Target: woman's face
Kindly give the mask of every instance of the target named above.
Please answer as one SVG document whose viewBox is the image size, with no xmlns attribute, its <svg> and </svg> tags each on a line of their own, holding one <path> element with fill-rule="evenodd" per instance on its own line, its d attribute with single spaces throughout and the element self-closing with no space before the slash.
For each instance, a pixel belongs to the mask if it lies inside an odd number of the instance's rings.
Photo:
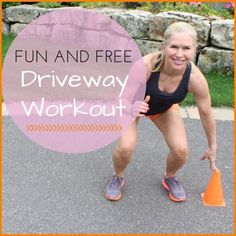
<svg viewBox="0 0 236 236">
<path fill-rule="evenodd" d="M 168 66 L 169 70 L 171 67 L 172 69 L 181 70 L 185 69 L 187 64 L 193 59 L 195 52 L 195 45 L 193 37 L 186 33 L 176 33 L 171 36 L 168 39 L 163 48 L 164 49 L 165 59 L 165 66 Z"/>
</svg>

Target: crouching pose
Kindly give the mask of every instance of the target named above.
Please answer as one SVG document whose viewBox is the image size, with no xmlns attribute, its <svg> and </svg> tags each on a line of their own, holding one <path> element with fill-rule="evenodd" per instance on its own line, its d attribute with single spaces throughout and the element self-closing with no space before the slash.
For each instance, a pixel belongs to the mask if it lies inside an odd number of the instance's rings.
<svg viewBox="0 0 236 236">
<path fill-rule="evenodd" d="M 168 191 L 170 199 L 174 201 L 179 202 L 186 200 L 186 194 L 183 187 L 176 177 L 176 173 L 186 162 L 188 158 L 188 145 L 186 133 L 183 121 L 180 113 L 178 104 L 185 98 L 188 92 L 192 93 L 195 99 L 208 143 L 208 148 L 203 155 L 202 160 L 207 159 L 210 161 L 210 166 L 213 171 L 216 167 L 215 164 L 217 143 L 216 145 L 216 129 L 214 117 L 211 107 L 211 100 L 206 79 L 201 72 L 192 61 L 196 51 L 197 41 L 197 36 L 196 32 L 191 25 L 183 22 L 177 22 L 169 26 L 165 31 L 162 51 L 146 55 L 143 59 L 147 69 L 147 79 L 145 100 L 141 104 L 139 114 L 125 134 L 120 138 L 113 154 L 114 175 L 111 179 L 105 191 L 105 197 L 110 200 L 120 200 L 124 183 L 125 185 L 124 172 L 130 161 L 136 144 L 137 128 L 138 121 L 142 115 L 149 118 L 159 129 L 163 135 L 169 150 L 165 173 L 162 182 L 162 186 Z"/>
</svg>

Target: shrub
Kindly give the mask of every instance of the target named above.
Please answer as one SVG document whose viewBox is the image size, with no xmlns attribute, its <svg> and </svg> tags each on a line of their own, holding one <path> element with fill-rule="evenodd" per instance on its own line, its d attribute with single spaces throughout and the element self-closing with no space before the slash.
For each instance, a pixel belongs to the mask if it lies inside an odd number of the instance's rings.
<svg viewBox="0 0 236 236">
<path fill-rule="evenodd" d="M 34 4 L 39 7 L 46 8 L 56 8 L 61 7 L 61 3 L 57 2 L 41 2 Z"/>
<path fill-rule="evenodd" d="M 3 9 L 8 7 L 20 5 L 22 3 L 20 2 L 4 2 L 3 1 L 2 6 Z"/>
<path fill-rule="evenodd" d="M 192 2 L 186 3 L 176 2 L 174 3 L 163 3 L 162 2 L 160 11 L 181 11 L 188 12 L 204 16 L 219 16 L 225 18 L 233 18 L 232 14 L 231 14 L 227 11 L 224 9 L 217 9 L 217 10 L 208 5 L 209 4 L 198 2 Z"/>
<path fill-rule="evenodd" d="M 234 9 L 232 3 L 231 5 L 227 4 L 226 5 L 227 10 L 223 8 L 221 9 L 214 9 L 213 7 L 206 3 L 196 2 L 185 2 L 187 3 L 181 2 L 143 2 L 139 3 L 132 2 L 128 3 L 124 3 L 124 6 L 128 8 L 144 10 L 149 11 L 155 13 L 170 11 L 179 11 L 192 13 L 204 16 L 218 16 L 224 18 L 233 18 L 232 12 Z"/>
<path fill-rule="evenodd" d="M 63 4 L 66 4 L 64 5 L 73 6 L 79 6 L 80 4 L 80 2 L 67 2 Z"/>
<path fill-rule="evenodd" d="M 231 3 L 227 3 L 225 4 L 225 8 L 230 14 L 234 15 L 234 3 L 233 2 Z"/>
<path fill-rule="evenodd" d="M 108 7 L 112 8 L 119 7 L 123 7 L 123 4 L 120 2 L 80 2 L 79 5 L 80 6 L 84 8 L 99 8 Z"/>
<path fill-rule="evenodd" d="M 55 8 L 65 6 L 79 6 L 85 8 L 100 8 L 107 7 L 114 8 L 137 9 L 142 10 L 149 11 L 155 14 L 156 13 L 170 11 L 179 11 L 192 13 L 204 16 L 217 16 L 228 19 L 232 19 L 234 16 L 234 3 L 228 3 L 221 5 L 224 7 L 216 8 L 212 7 L 209 3 L 195 2 L 74 2 L 41 2 L 34 4 L 40 7 L 47 8 Z M 21 2 L 6 2 L 2 4 L 4 8 L 11 6 L 19 5 Z M 27 4 L 32 4 L 31 2 Z"/>
<path fill-rule="evenodd" d="M 142 3 L 136 2 L 124 2 L 124 7 L 130 9 L 134 9 L 140 7 L 142 7 Z"/>
</svg>

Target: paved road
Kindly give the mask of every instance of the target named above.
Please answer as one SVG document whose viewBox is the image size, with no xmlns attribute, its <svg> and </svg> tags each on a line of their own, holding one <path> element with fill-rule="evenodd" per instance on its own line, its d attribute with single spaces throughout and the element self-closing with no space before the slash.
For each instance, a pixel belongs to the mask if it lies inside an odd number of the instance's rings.
<svg viewBox="0 0 236 236">
<path fill-rule="evenodd" d="M 233 233 L 233 223 L 234 203 L 233 199 L 234 179 L 233 131 L 234 127 L 232 121 L 217 121 L 218 143 L 219 144 L 217 165 L 221 172 L 226 204 L 226 207 L 205 207 L 202 203 L 200 195 L 204 190 L 208 183 L 211 173 L 207 162 L 198 161 L 200 156 L 207 146 L 199 120 L 185 119 L 185 123 L 188 131 L 190 150 L 190 158 L 187 165 L 179 172 L 179 178 L 185 187 L 189 198 L 186 202 L 178 204 L 170 201 L 165 192 L 160 186 L 162 176 L 164 171 L 167 148 L 162 137 L 157 129 L 146 119 L 140 121 L 138 145 L 131 163 L 126 173 L 127 186 L 122 200 L 118 202 L 109 202 L 103 198 L 103 191 L 108 180 L 112 173 L 111 154 L 114 144 L 98 151 L 87 154 L 73 155 L 68 155 L 49 151 L 30 141 L 15 127 L 9 117 L 5 116 L 3 120 L 3 233 L 181 233 L 206 233 L 210 234 L 217 233 Z"/>
</svg>

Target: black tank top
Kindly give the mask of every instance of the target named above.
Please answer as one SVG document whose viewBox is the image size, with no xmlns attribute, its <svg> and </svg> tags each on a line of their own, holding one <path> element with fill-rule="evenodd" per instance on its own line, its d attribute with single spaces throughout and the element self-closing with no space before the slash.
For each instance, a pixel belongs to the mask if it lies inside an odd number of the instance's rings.
<svg viewBox="0 0 236 236">
<path fill-rule="evenodd" d="M 160 90 L 158 85 L 159 81 L 160 72 L 153 72 L 147 82 L 146 87 L 146 89 L 145 98 L 148 94 L 151 98 L 149 102 L 149 109 L 147 113 L 144 115 L 153 115 L 161 113 L 169 109 L 173 104 L 180 103 L 187 96 L 189 80 L 191 72 L 191 64 L 190 62 L 187 66 L 182 78 L 177 88 L 174 92 L 170 93 L 164 92 Z"/>
</svg>

